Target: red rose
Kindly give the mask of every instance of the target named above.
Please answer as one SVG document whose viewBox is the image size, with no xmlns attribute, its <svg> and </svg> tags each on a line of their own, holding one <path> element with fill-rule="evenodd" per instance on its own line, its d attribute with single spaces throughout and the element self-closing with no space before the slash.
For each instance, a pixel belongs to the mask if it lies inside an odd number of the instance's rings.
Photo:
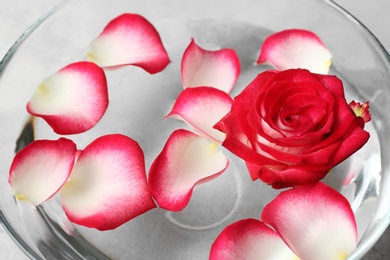
<svg viewBox="0 0 390 260">
<path fill-rule="evenodd" d="M 283 71 L 267 71 L 258 75 L 235 99 L 230 112 L 214 127 L 226 133 L 226 138 L 222 145 L 245 161 L 250 174 L 253 180 L 258 178 L 276 188 L 281 188 L 318 182 L 326 175 L 328 171 L 355 152 L 365 144 L 369 137 L 369 133 L 363 130 L 364 124 L 363 118 L 356 116 L 345 101 L 342 82 L 335 76 L 313 74 L 306 70 L 294 69 Z"/>
</svg>

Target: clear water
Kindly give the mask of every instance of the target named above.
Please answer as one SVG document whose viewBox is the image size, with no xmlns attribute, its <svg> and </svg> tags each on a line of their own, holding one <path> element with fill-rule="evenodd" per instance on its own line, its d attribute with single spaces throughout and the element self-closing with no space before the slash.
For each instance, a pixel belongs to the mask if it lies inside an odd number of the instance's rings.
<svg viewBox="0 0 390 260">
<path fill-rule="evenodd" d="M 227 152 L 231 159 L 231 165 L 226 173 L 214 181 L 196 187 L 191 201 L 187 208 L 178 213 L 171 213 L 161 209 L 154 209 L 114 230 L 102 232 L 92 229 L 71 225 L 63 214 L 58 197 L 44 204 L 37 209 L 25 204 L 19 205 L 27 231 L 43 254 L 53 254 L 59 257 L 69 256 L 76 257 L 84 256 L 88 259 L 104 259 L 105 255 L 110 258 L 119 259 L 207 259 L 210 246 L 216 237 L 227 224 L 243 218 L 259 218 L 262 208 L 279 193 L 260 181 L 252 182 L 242 161 Z M 69 136 L 81 149 L 101 134 L 120 133 L 128 135 L 139 143 L 145 153 L 147 169 L 160 151 L 171 132 L 178 128 L 188 128 L 184 123 L 171 119 L 162 119 L 169 111 L 182 88 L 180 78 L 180 62 L 182 53 L 192 37 L 203 47 L 210 49 L 224 47 L 234 48 L 240 57 L 242 72 L 235 88 L 231 94 L 235 96 L 258 74 L 270 67 L 255 65 L 261 44 L 270 31 L 264 28 L 234 21 L 210 20 L 198 20 L 185 23 L 166 20 L 157 26 L 165 28 L 164 34 L 166 46 L 172 62 L 162 74 L 150 75 L 138 68 L 128 67 L 117 70 L 107 71 L 109 89 L 110 105 L 105 115 L 96 127 L 84 134 Z M 376 207 L 381 177 L 381 164 L 380 141 L 376 131 L 376 125 L 381 121 L 374 117 L 372 122 L 366 125 L 371 137 L 368 143 L 358 152 L 333 170 L 324 181 L 342 192 L 351 203 L 357 219 L 360 236 L 364 233 Z M 335 74 L 342 78 L 345 85 L 347 100 L 355 99 L 361 101 L 362 95 L 348 79 L 338 71 L 336 63 L 330 74 Z M 42 119 L 35 119 L 35 139 L 58 138 Z M 67 253 L 66 248 L 74 247 L 79 252 Z M 17 118 L 21 126 L 28 116 Z M 181 34 L 179 41 L 173 36 Z"/>
</svg>

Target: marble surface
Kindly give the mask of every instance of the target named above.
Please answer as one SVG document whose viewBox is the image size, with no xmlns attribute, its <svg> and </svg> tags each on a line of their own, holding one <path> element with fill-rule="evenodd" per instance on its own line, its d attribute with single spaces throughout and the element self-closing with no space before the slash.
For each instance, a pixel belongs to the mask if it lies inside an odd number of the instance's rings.
<svg viewBox="0 0 390 260">
<path fill-rule="evenodd" d="M 0 0 L 0 57 L 3 57 L 14 42 L 30 25 L 53 6 L 61 0 L 38 0 L 34 1 L 28 0 Z M 387 28 L 390 23 L 390 17 L 387 12 L 390 10 L 390 1 L 386 0 L 377 0 L 373 1 L 361 0 L 336 0 L 336 2 L 343 6 L 366 25 L 378 38 L 387 50 L 390 50 L 390 32 Z M 8 236 L 0 224 L 0 259 L 17 260 L 21 260 L 28 259 L 17 246 Z M 366 260 L 379 260 L 390 259 L 390 229 L 388 228 L 381 238 L 363 259 Z"/>
</svg>

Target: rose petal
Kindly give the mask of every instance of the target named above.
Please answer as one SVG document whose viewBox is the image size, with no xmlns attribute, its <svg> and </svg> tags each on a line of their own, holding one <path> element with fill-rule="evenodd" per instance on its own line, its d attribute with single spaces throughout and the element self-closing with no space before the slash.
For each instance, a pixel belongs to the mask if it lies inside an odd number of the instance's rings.
<svg viewBox="0 0 390 260">
<path fill-rule="evenodd" d="M 273 260 L 271 259 L 277 260 L 281 259 L 286 260 L 290 259 L 295 260 L 299 259 L 284 242 L 278 234 L 259 220 L 251 219 L 245 219 L 234 223 L 226 227 L 217 238 L 212 245 L 209 260 L 234 260 L 238 259 L 243 260 L 257 260 L 262 259 Z"/>
<path fill-rule="evenodd" d="M 9 171 L 9 182 L 11 186 L 13 194 L 17 199 L 30 202 L 35 205 L 38 205 L 50 198 L 61 188 L 69 176 L 74 163 L 76 151 L 76 145 L 69 139 L 61 138 L 55 141 L 51 140 L 37 140 L 28 145 L 15 155 Z"/>
<path fill-rule="evenodd" d="M 254 180 L 258 178 L 264 182 L 270 185 L 275 189 L 279 189 L 283 188 L 316 183 L 325 177 L 328 171 L 318 167 L 320 169 L 316 169 L 315 165 L 308 169 L 302 169 L 299 166 L 295 167 L 277 167 L 273 168 L 246 162 L 246 165 L 252 179 Z"/>
<path fill-rule="evenodd" d="M 103 70 L 95 64 L 90 62 L 78 62 L 69 65 L 63 68 L 56 73 L 43 80 L 34 93 L 27 105 L 28 112 L 35 116 L 42 117 L 53 129 L 57 134 L 77 134 L 88 130 L 94 126 L 103 116 L 108 106 L 108 95 L 106 78 Z"/>
<path fill-rule="evenodd" d="M 159 34 L 152 24 L 142 16 L 135 14 L 126 13 L 117 17 L 110 21 L 99 36 L 90 44 L 91 50 L 87 55 L 87 59 L 96 63 L 102 67 L 115 67 L 129 65 L 139 66 L 146 71 L 152 74 L 160 72 L 167 66 L 170 61 L 167 53 L 163 45 Z"/>
<path fill-rule="evenodd" d="M 275 199 L 265 206 L 261 217 L 264 223 L 270 225 L 283 239 L 296 254 L 302 259 L 316 259 L 320 260 L 337 259 L 345 259 L 356 248 L 357 240 L 357 229 L 355 219 L 349 203 L 339 192 L 322 183 L 304 186 L 282 192 Z"/>
<path fill-rule="evenodd" d="M 232 49 L 222 49 L 215 51 L 210 51 L 203 49 L 197 45 L 193 38 L 185 51 L 182 58 L 181 69 L 182 83 L 185 88 L 201 86 L 206 86 L 213 87 L 228 93 L 231 91 L 238 78 L 240 71 L 240 62 L 236 52 Z"/>
<path fill-rule="evenodd" d="M 217 144 L 186 130 L 179 129 L 172 133 L 162 151 L 157 157 L 151 166 L 148 179 L 150 188 L 153 196 L 161 208 L 173 211 L 180 211 L 187 205 L 191 197 L 194 186 L 200 183 L 208 181 L 218 176 L 227 168 L 229 161 L 219 149 Z"/>
<path fill-rule="evenodd" d="M 137 143 L 128 137 L 118 134 L 113 134 L 100 137 L 87 146 L 80 154 L 70 176 L 69 180 L 64 186 L 61 192 L 64 210 L 70 221 L 82 225 L 102 230 L 114 229 L 133 218 L 147 211 L 155 206 L 147 185 L 143 152 Z"/>
<path fill-rule="evenodd" d="M 259 91 L 253 86 L 262 85 L 274 76 L 275 72 L 271 71 L 267 71 L 258 75 L 242 93 L 236 97 L 232 106 L 230 114 L 228 114 L 213 127 L 227 134 L 227 136 L 222 145 L 239 157 L 244 158 L 246 161 L 262 165 L 267 165 L 284 166 L 284 164 L 276 161 L 253 150 L 248 138 L 254 134 L 249 126 L 247 118 L 253 104 L 253 99 L 256 95 L 256 91 Z"/>
<path fill-rule="evenodd" d="M 263 43 L 259 57 L 257 61 L 258 64 L 265 63 L 269 63 L 277 69 L 280 70 L 284 70 L 292 68 L 304 68 L 309 70 L 313 73 L 326 74 L 329 72 L 329 68 L 331 64 L 331 55 L 329 51 L 325 46 L 319 37 L 310 31 L 298 29 L 289 29 L 271 35 Z"/>
<path fill-rule="evenodd" d="M 369 103 L 368 101 L 362 104 L 353 100 L 354 101 L 351 101 L 349 105 L 350 107 L 354 112 L 357 117 L 362 117 L 365 123 L 370 121 L 371 119 L 371 115 L 369 111 Z"/>
<path fill-rule="evenodd" d="M 185 121 L 187 123 L 192 127 L 200 134 L 206 137 L 208 137 L 216 141 L 221 142 L 225 139 L 225 134 L 220 131 L 213 128 L 215 124 L 223 118 L 230 110 L 233 101 L 231 97 L 223 91 L 210 87 L 198 87 L 196 88 L 188 88 L 182 91 L 178 97 L 171 111 L 167 116 Z"/>
</svg>

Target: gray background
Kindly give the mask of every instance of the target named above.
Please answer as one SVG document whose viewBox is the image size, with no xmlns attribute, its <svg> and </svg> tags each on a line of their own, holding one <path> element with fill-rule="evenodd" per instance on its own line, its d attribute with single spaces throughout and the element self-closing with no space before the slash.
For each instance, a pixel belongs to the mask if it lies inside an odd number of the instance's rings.
<svg viewBox="0 0 390 260">
<path fill-rule="evenodd" d="M 22 34 L 24 30 L 60 0 L 0 0 L 0 57 L 3 57 L 7 51 L 18 37 Z M 334 0 L 347 9 L 351 13 L 368 27 L 377 37 L 388 51 L 390 51 L 390 32 L 389 28 L 390 22 L 390 0 Z M 12 240 L 8 236 L 0 224 L 0 259 L 15 260 L 23 260 L 27 258 L 18 248 Z M 390 259 L 390 228 L 388 228 L 382 237 L 367 255 L 362 259 L 367 260 L 385 260 Z"/>
</svg>

